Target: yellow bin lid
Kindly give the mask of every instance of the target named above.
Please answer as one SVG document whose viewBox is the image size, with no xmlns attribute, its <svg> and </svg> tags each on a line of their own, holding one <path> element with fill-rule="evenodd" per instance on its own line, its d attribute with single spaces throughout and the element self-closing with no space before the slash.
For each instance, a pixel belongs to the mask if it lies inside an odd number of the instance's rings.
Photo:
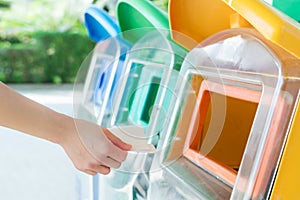
<svg viewBox="0 0 300 200">
<path fill-rule="evenodd" d="M 276 9 L 261 0 L 197 0 L 170 0 L 169 5 L 169 17 L 171 30 L 173 39 L 180 44 L 189 49 L 194 47 L 176 33 L 179 32 L 188 36 L 200 43 L 201 41 L 215 33 L 228 29 L 238 27 L 253 27 L 263 35 L 267 39 L 289 52 L 300 59 L 300 24 L 294 20 L 283 14 Z"/>
</svg>

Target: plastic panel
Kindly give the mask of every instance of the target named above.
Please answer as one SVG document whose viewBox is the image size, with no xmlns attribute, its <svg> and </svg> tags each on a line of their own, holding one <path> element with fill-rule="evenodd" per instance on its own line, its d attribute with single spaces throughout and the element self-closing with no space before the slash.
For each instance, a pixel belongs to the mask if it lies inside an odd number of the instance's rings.
<svg viewBox="0 0 300 200">
<path fill-rule="evenodd" d="M 284 136 L 284 131 L 286 127 L 278 127 L 277 124 L 287 124 L 286 118 L 290 112 L 291 100 L 291 96 L 287 93 L 281 91 L 283 81 L 280 62 L 268 47 L 247 30 L 243 33 L 240 31 L 232 30 L 232 31 L 220 33 L 203 42 L 206 46 L 202 48 L 195 48 L 188 54 L 180 72 L 184 82 L 179 83 L 178 95 L 172 110 L 174 111 L 169 123 L 169 127 L 165 129 L 164 135 L 166 135 L 165 139 L 159 144 L 158 148 L 164 149 L 164 154 L 158 155 L 154 158 L 156 162 L 153 166 L 153 170 L 160 168 L 164 169 L 176 163 L 178 158 L 183 154 L 188 155 L 189 159 L 196 159 L 193 162 L 208 173 L 234 188 L 231 195 L 231 199 L 257 199 L 264 198 L 269 192 L 269 182 L 272 178 L 277 165 Z M 203 155 L 198 158 L 188 153 L 190 148 L 190 141 L 194 141 L 195 131 L 202 125 L 195 124 L 195 120 L 199 117 L 199 108 L 201 92 L 197 91 L 200 85 L 206 83 L 207 80 L 223 85 L 223 90 L 222 94 L 227 95 L 234 94 L 235 98 L 238 98 L 241 89 L 253 91 L 259 95 L 248 95 L 250 97 L 243 97 L 246 102 L 256 102 L 257 106 L 250 122 L 251 128 L 248 128 L 249 134 L 246 139 L 247 143 L 242 152 L 242 157 L 236 177 L 233 172 L 233 179 L 227 179 L 221 176 L 223 172 L 217 172 L 216 168 L 209 168 L 196 160 L 199 159 L 205 163 L 207 163 L 203 157 Z M 215 126 L 209 126 L 215 135 L 211 139 L 211 148 L 215 145 L 222 132 L 223 128 L 222 124 L 226 126 L 226 107 L 222 107 L 231 102 L 226 98 L 217 101 L 218 104 L 212 102 L 213 105 L 211 113 L 216 112 L 219 119 L 212 116 L 210 122 L 216 121 L 221 125 Z M 223 161 L 219 160 L 216 165 L 225 170 Z M 264 60 L 257 61 L 254 58 L 258 53 Z M 239 106 L 239 110 L 243 110 L 243 103 L 235 104 Z M 214 83 L 210 91 L 216 91 Z M 224 91 L 229 90 L 225 88 L 231 88 L 229 93 Z M 250 98 L 256 96 L 255 101 Z M 218 196 L 213 196 L 210 198 L 218 198 Z M 210 41 L 214 44 L 209 45 Z M 184 144 L 182 141 L 188 141 Z M 231 145 L 226 148 L 232 148 Z"/>
</svg>

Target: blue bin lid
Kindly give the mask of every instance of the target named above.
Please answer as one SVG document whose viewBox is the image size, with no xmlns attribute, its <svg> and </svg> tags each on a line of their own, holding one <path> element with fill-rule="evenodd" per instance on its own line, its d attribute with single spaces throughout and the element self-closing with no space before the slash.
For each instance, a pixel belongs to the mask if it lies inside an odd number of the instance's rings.
<svg viewBox="0 0 300 200">
<path fill-rule="evenodd" d="M 95 6 L 90 6 L 85 10 L 84 15 L 84 22 L 89 36 L 93 41 L 97 42 L 108 38 L 117 36 L 120 32 L 120 31 L 119 27 L 114 19 L 110 16 L 109 16 L 107 12 Z"/>
</svg>

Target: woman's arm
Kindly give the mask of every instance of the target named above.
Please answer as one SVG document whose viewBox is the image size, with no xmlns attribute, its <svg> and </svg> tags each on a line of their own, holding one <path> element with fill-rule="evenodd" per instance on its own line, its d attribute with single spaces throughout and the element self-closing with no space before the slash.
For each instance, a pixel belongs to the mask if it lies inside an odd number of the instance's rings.
<svg viewBox="0 0 300 200">
<path fill-rule="evenodd" d="M 62 146 L 74 164 L 76 168 L 89 174 L 101 173 L 105 174 L 109 173 L 111 167 L 118 168 L 127 155 L 127 150 L 130 150 L 131 146 L 123 142 L 107 130 L 97 125 L 83 120 L 75 119 L 66 115 L 56 112 L 49 108 L 31 100 L 14 91 L 1 82 L 0 83 L 0 126 L 4 126 L 13 129 L 41 138 L 54 142 Z"/>
</svg>

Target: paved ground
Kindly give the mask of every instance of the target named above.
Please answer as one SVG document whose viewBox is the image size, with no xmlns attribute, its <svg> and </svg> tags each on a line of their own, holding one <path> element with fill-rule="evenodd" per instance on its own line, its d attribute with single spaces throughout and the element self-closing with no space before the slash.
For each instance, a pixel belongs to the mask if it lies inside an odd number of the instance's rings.
<svg viewBox="0 0 300 200">
<path fill-rule="evenodd" d="M 69 159 L 65 154 L 61 147 L 46 141 L 32 137 L 16 131 L 0 127 L 0 200 L 91 200 L 91 177 L 84 174 L 76 170 Z M 72 85 L 9 85 L 13 88 L 26 96 L 60 112 L 73 116 L 72 101 L 73 96 Z"/>
</svg>

